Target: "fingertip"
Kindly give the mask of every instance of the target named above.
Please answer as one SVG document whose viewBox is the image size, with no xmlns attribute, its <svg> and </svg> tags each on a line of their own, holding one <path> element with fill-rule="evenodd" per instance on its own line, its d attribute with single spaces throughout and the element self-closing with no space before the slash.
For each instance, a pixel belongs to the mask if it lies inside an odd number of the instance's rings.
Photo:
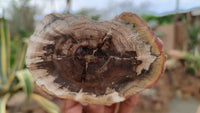
<svg viewBox="0 0 200 113">
<path fill-rule="evenodd" d="M 200 106 L 199 106 L 196 113 L 200 113 Z"/>
<path fill-rule="evenodd" d="M 65 100 L 64 102 L 64 106 L 66 109 L 70 108 L 76 104 L 78 103 L 72 100 Z"/>
<path fill-rule="evenodd" d="M 77 104 L 72 107 L 66 110 L 65 113 L 82 113 L 82 109 L 83 109 L 81 105 L 79 104 Z"/>
<path fill-rule="evenodd" d="M 115 103 L 117 104 L 113 104 L 109 106 L 105 106 L 104 109 L 104 113 L 119 113 L 117 112 L 119 109 L 119 105 L 118 107 L 119 103 Z"/>
<path fill-rule="evenodd" d="M 71 100 L 65 100 L 64 105 L 64 113 L 82 113 L 82 107 L 78 102 Z"/>
<path fill-rule="evenodd" d="M 128 98 L 126 99 L 128 100 L 126 100 L 120 104 L 120 106 L 119 113 L 133 113 L 135 107 L 137 103 L 139 96 L 139 94 L 137 94 L 132 96 Z"/>
<path fill-rule="evenodd" d="M 139 97 L 139 94 L 137 94 L 130 96 L 127 100 L 127 101 L 134 102 L 134 103 L 138 101 Z"/>
<path fill-rule="evenodd" d="M 79 103 L 84 106 L 87 106 L 89 104 L 84 102 L 83 102 Z"/>
<path fill-rule="evenodd" d="M 85 107 L 85 111 L 89 113 L 104 113 L 104 106 L 103 105 L 99 105 L 89 104 Z"/>
</svg>

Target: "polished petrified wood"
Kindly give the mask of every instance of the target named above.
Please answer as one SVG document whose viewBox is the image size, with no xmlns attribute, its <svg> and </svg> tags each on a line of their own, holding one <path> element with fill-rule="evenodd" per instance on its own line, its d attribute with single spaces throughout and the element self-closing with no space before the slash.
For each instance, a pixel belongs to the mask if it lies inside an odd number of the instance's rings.
<svg viewBox="0 0 200 113">
<path fill-rule="evenodd" d="M 83 16 L 67 15 L 51 14 L 46 16 L 39 24 L 30 39 L 26 57 L 26 63 L 28 68 L 36 80 L 36 84 L 42 88 L 46 92 L 59 98 L 69 99 L 73 99 L 77 101 L 95 104 L 103 104 L 107 105 L 125 100 L 127 96 L 132 95 L 146 88 L 150 88 L 159 78 L 163 71 L 165 59 L 165 56 L 162 49 L 162 43 L 154 34 L 149 27 L 143 20 L 133 13 L 125 12 L 111 20 L 105 21 L 95 21 Z"/>
</svg>

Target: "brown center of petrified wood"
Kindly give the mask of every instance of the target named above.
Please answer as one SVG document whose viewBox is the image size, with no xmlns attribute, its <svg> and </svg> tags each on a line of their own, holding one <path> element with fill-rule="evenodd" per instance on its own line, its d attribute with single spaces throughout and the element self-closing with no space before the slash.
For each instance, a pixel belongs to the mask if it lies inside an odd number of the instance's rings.
<svg viewBox="0 0 200 113">
<path fill-rule="evenodd" d="M 58 75 L 57 79 L 53 81 L 60 84 L 60 88 L 67 87 L 69 90 L 77 92 L 81 89 L 85 92 L 92 93 L 99 95 L 105 94 L 107 88 L 114 89 L 117 91 L 125 85 L 132 81 L 136 78 L 137 74 L 136 70 L 137 66 L 143 62 L 136 59 L 137 55 L 136 51 L 125 51 L 122 53 L 117 52 L 116 48 L 113 43 L 114 38 L 105 34 L 100 38 L 102 40 L 96 40 L 97 44 L 92 46 L 89 42 L 91 40 L 87 40 L 81 41 L 71 35 L 63 35 L 53 38 L 56 43 L 48 45 L 43 47 L 43 50 L 46 51 L 42 59 L 45 61 L 50 57 L 51 61 L 48 62 L 43 62 L 38 65 L 40 67 L 46 68 L 51 75 Z M 95 35 L 94 38 L 95 40 Z"/>
</svg>

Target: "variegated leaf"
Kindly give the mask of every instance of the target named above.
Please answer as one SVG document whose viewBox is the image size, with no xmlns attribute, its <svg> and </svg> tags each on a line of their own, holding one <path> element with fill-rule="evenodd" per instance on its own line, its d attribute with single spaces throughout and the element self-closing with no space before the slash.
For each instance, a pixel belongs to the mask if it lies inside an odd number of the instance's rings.
<svg viewBox="0 0 200 113">
<path fill-rule="evenodd" d="M 58 106 L 45 98 L 41 96 L 36 94 L 32 94 L 31 97 L 38 102 L 41 106 L 42 107 L 47 111 L 50 113 L 60 113 L 60 110 Z"/>
<path fill-rule="evenodd" d="M 31 75 L 27 69 L 24 70 L 20 71 L 17 72 L 17 77 L 19 81 L 19 83 L 23 88 L 23 89 L 27 95 L 28 99 L 33 91 L 33 79 Z"/>
<path fill-rule="evenodd" d="M 1 98 L 0 99 L 0 113 L 6 113 L 6 101 L 7 103 L 9 96 L 10 98 L 10 94 L 9 93 L 5 95 Z"/>
</svg>

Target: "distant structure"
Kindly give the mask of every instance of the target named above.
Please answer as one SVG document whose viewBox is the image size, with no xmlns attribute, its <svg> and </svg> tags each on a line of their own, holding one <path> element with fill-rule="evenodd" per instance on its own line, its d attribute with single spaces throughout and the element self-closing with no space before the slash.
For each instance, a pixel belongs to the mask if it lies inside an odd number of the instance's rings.
<svg viewBox="0 0 200 113">
<path fill-rule="evenodd" d="M 193 23 L 195 20 L 199 20 L 200 22 L 200 8 L 196 9 L 195 9 L 191 11 L 186 13 L 187 19 L 188 21 Z"/>
<path fill-rule="evenodd" d="M 197 20 L 198 20 L 200 24 L 200 8 L 194 8 L 196 9 L 192 9 L 185 11 L 177 11 L 179 12 L 175 14 L 174 12 L 173 16 L 174 14 L 174 23 L 166 25 L 159 26 L 154 30 L 161 31 L 162 31 L 164 35 L 162 36 L 158 36 L 163 40 L 164 44 L 164 47 L 166 51 L 173 49 L 183 49 L 183 50 L 187 49 L 186 44 L 187 46 L 187 42 L 186 40 L 190 39 L 189 38 L 187 26 L 188 23 L 193 23 Z M 165 16 L 169 16 L 167 14 L 167 12 Z"/>
<path fill-rule="evenodd" d="M 186 41 L 184 40 L 188 40 L 189 36 L 188 35 L 187 24 L 190 23 L 194 23 L 195 20 L 198 20 L 200 24 L 200 8 L 195 8 L 197 9 L 191 9 L 186 12 L 181 12 L 177 14 L 175 14 L 174 19 L 175 19 L 174 22 L 174 33 L 175 39 L 174 37 L 175 43 L 175 48 L 181 49 L 185 49 Z M 177 16 L 178 18 L 175 17 Z"/>
</svg>

